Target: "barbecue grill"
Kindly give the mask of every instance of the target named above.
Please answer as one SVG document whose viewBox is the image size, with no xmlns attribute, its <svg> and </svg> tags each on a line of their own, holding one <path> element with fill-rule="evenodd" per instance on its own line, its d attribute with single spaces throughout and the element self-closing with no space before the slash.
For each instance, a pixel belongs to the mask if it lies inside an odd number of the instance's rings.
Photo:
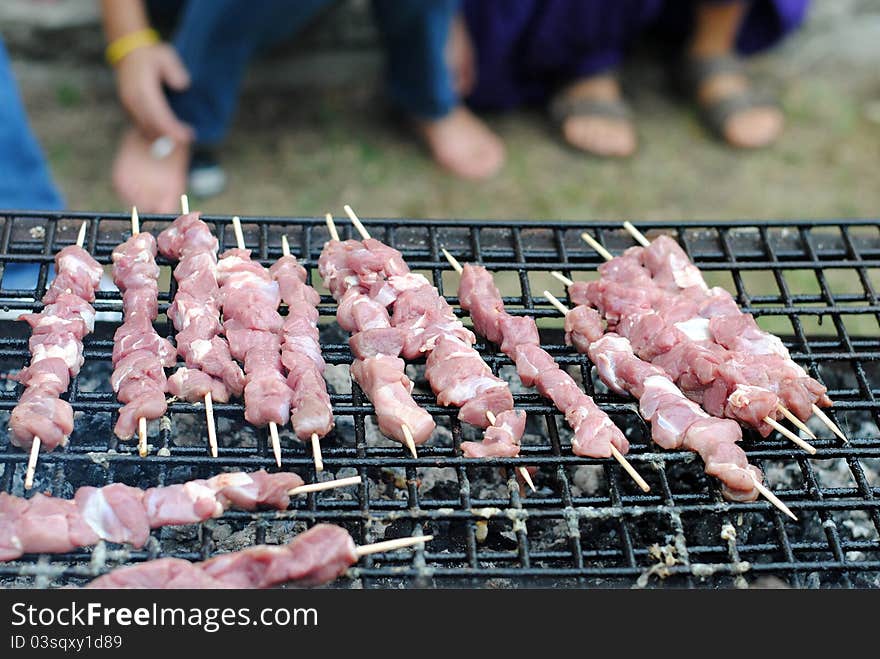
<svg viewBox="0 0 880 659">
<path fill-rule="evenodd" d="M 793 522 L 765 501 L 728 503 L 692 453 L 656 448 L 633 400 L 610 394 L 594 376 L 588 359 L 563 344 L 560 314 L 540 295 L 544 288 L 563 294 L 548 272 L 556 269 L 577 280 L 594 277 L 601 258 L 578 238 L 587 229 L 614 254 L 634 244 L 618 223 L 504 222 L 365 220 L 372 235 L 400 250 L 413 270 L 424 273 L 455 306 L 458 280 L 439 250 L 445 246 L 463 262 L 480 262 L 495 272 L 510 312 L 537 318 L 546 349 L 577 378 L 631 440 L 630 460 L 652 487 L 644 494 L 614 461 L 573 456 L 569 430 L 549 402 L 518 385 L 511 363 L 492 345 L 476 345 L 497 374 L 510 380 L 517 406 L 530 415 L 520 457 L 489 462 L 461 457 L 460 444 L 475 432 L 457 421 L 457 410 L 439 407 L 421 375 L 423 364 L 407 366 L 417 385 L 415 399 L 435 416 L 439 428 L 415 460 L 377 432 L 370 404 L 349 377 L 347 336 L 333 322 L 336 304 L 321 286 L 315 264 L 328 233 L 321 218 L 242 217 L 247 244 L 265 266 L 281 256 L 282 234 L 323 293 L 320 326 L 337 429 L 322 441 L 325 472 L 316 476 L 309 447 L 283 432 L 283 463 L 308 481 L 360 474 L 364 483 L 356 489 L 329 491 L 297 499 L 285 513 L 232 511 L 198 526 L 158 529 L 142 551 L 108 545 L 61 555 L 32 556 L 0 565 L 0 585 L 50 587 L 81 584 L 118 565 L 164 556 L 198 560 L 255 543 L 279 543 L 318 521 L 340 524 L 361 544 L 416 533 L 434 534 L 434 542 L 411 553 L 368 557 L 334 585 L 344 587 L 455 586 L 508 587 L 549 586 L 643 586 L 730 587 L 775 578 L 797 587 L 859 587 L 880 585 L 880 300 L 880 225 L 879 221 L 640 223 L 640 229 L 673 233 L 710 280 L 735 292 L 741 306 L 784 340 L 795 360 L 826 385 L 835 404 L 831 416 L 851 440 L 846 445 L 818 425 L 817 455 L 811 457 L 777 435 L 764 439 L 745 431 L 744 449 L 800 520 Z M 147 487 L 207 477 L 225 469 L 275 468 L 265 431 L 245 425 L 241 402 L 214 405 L 221 447 L 219 458 L 209 457 L 202 407 L 176 401 L 150 430 L 151 456 L 139 458 L 135 442 L 119 442 L 112 431 L 117 403 L 108 383 L 113 332 L 122 319 L 119 291 L 98 292 L 96 331 L 85 340 L 85 365 L 70 387 L 69 400 L 78 414 L 68 448 L 40 456 L 34 490 L 69 498 L 77 487 L 118 482 Z M 13 320 L 23 310 L 40 309 L 55 252 L 74 241 L 82 220 L 90 220 L 85 247 L 103 264 L 131 229 L 128 215 L 24 212 L 0 214 L 0 310 L 0 367 L 3 373 L 17 372 L 28 360 L 26 325 Z M 0 430 L 0 489 L 22 496 L 27 454 L 10 445 L 5 430 Z M 163 270 L 158 331 L 170 337 L 174 330 L 163 314 L 176 290 L 169 264 L 159 259 Z M 4 428 L 22 388 L 8 379 L 0 392 L 0 427 Z M 230 217 L 205 216 L 224 248 L 235 246 Z M 537 493 L 520 492 L 514 467 L 536 465 Z M 173 217 L 141 216 L 141 229 L 157 234 Z M 13 282 L 11 264 L 33 264 L 31 282 Z M 338 222 L 344 238 L 352 236 L 348 222 Z"/>
</svg>

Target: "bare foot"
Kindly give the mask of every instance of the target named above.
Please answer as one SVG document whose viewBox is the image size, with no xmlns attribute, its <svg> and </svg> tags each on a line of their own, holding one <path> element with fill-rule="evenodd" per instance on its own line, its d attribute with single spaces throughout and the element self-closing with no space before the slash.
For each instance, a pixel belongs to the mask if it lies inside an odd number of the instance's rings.
<svg viewBox="0 0 880 659">
<path fill-rule="evenodd" d="M 446 58 L 455 91 L 459 98 L 465 98 L 470 94 L 476 83 L 476 65 L 473 44 L 462 15 L 458 13 L 452 21 L 446 46 Z"/>
<path fill-rule="evenodd" d="M 122 140 L 113 165 L 112 177 L 114 188 L 122 200 L 128 204 L 135 205 L 144 213 L 174 213 L 178 211 L 180 195 L 186 191 L 187 172 L 190 154 L 188 145 L 176 145 L 171 153 L 158 160 L 151 151 L 152 142 L 143 137 L 137 130 L 132 128 L 127 131 Z"/>
<path fill-rule="evenodd" d="M 730 145 L 740 148 L 759 148 L 767 146 L 776 141 L 782 132 L 784 125 L 784 117 L 780 109 L 768 106 L 751 108 L 736 112 L 726 120 L 722 129 L 723 137 Z M 736 74 L 718 74 L 704 81 L 698 91 L 697 97 L 700 104 L 706 106 L 749 89 L 749 81 L 745 76 Z"/>
<path fill-rule="evenodd" d="M 637 137 L 635 128 L 629 119 L 622 117 L 582 114 L 575 114 L 566 118 L 562 124 L 562 133 L 565 140 L 571 145 L 590 154 L 606 157 L 627 157 L 632 155 L 637 147 Z M 563 91 L 564 98 L 593 100 L 602 102 L 615 103 L 622 102 L 622 96 L 619 84 L 614 77 L 603 75 L 578 80 Z"/>
<path fill-rule="evenodd" d="M 458 107 L 443 118 L 429 121 L 421 120 L 416 121 L 416 129 L 424 140 L 435 161 L 450 172 L 462 178 L 476 180 L 488 178 L 497 173 L 503 164 L 505 157 L 505 149 L 503 143 L 488 127 L 485 123 L 464 107 Z"/>
</svg>

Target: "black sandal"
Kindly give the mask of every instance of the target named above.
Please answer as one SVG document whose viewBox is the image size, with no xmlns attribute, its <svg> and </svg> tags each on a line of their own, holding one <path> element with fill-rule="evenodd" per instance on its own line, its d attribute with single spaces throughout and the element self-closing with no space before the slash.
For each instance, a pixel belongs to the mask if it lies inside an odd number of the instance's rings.
<svg viewBox="0 0 880 659">
<path fill-rule="evenodd" d="M 740 91 L 706 104 L 702 103 L 698 97 L 699 89 L 707 80 L 720 75 L 737 75 L 747 78 L 742 61 L 731 54 L 707 57 L 685 57 L 680 64 L 677 78 L 680 91 L 697 104 L 701 120 L 714 135 L 729 144 L 724 129 L 729 119 L 738 113 L 757 108 L 779 109 L 779 104 L 774 98 L 749 86 Z"/>
</svg>

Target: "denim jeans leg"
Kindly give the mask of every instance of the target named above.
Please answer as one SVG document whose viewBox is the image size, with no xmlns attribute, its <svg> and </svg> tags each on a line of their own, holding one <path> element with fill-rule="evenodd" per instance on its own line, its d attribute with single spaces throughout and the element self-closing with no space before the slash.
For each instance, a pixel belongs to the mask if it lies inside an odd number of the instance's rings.
<svg viewBox="0 0 880 659">
<path fill-rule="evenodd" d="M 198 144 L 215 145 L 225 138 L 236 108 L 241 85 L 248 64 L 258 51 L 294 34 L 322 9 L 330 4 L 329 0 L 219 0 L 187 0 L 173 42 L 190 74 L 192 86 L 182 93 L 168 92 L 171 105 L 178 118 L 194 127 Z"/>
<path fill-rule="evenodd" d="M 41 149 L 30 128 L 3 42 L 0 39 L 0 209 L 61 210 L 64 206 L 64 202 L 53 181 Z"/>
<path fill-rule="evenodd" d="M 388 93 L 396 106 L 408 114 L 425 119 L 438 119 L 449 113 L 458 104 L 445 54 L 445 50 L 451 22 L 459 8 L 459 0 L 374 0 L 373 7 L 379 29 L 383 36 L 386 48 Z"/>
</svg>

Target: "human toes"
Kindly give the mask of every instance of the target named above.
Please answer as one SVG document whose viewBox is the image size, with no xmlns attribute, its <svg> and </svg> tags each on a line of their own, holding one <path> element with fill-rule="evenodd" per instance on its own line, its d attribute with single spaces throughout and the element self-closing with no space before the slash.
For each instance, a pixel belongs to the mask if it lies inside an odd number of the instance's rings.
<svg viewBox="0 0 880 659">
<path fill-rule="evenodd" d="M 784 118 L 782 113 L 779 109 L 770 107 L 758 107 L 741 111 L 735 114 L 726 121 L 724 127 L 724 137 L 731 145 L 741 148 L 761 148 L 774 142 L 782 132 L 784 124 Z"/>
</svg>

